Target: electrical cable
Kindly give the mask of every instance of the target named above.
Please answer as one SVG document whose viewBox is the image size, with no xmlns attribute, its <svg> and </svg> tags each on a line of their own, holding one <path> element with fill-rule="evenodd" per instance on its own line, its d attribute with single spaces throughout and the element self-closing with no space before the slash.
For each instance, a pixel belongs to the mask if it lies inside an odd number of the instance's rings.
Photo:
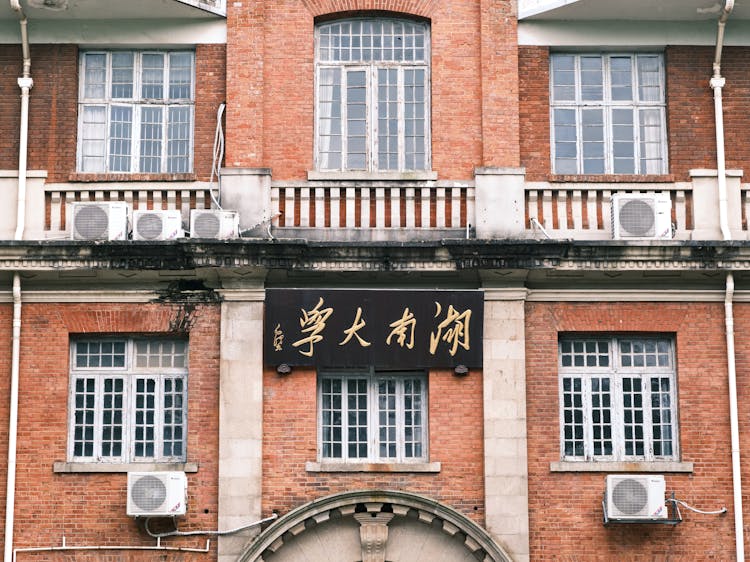
<svg viewBox="0 0 750 562">
<path fill-rule="evenodd" d="M 175 524 L 175 530 L 164 533 L 152 533 L 149 527 L 150 518 L 145 518 L 145 529 L 148 535 L 156 539 L 175 536 L 193 536 L 198 535 L 221 536 L 232 534 L 279 518 L 278 514 L 274 513 L 273 515 L 255 522 L 244 525 L 240 527 L 224 531 L 213 530 L 201 531 L 178 531 Z"/>
<path fill-rule="evenodd" d="M 217 110 L 217 120 L 213 150 L 213 156 L 212 165 L 209 183 L 209 192 L 213 202 L 220 211 L 222 208 L 220 203 L 221 199 L 221 185 L 220 168 L 224 153 L 224 136 L 223 131 L 222 118 L 226 105 L 225 103 L 221 103 Z M 213 187 L 214 177 L 217 177 L 217 195 L 214 195 L 214 191 Z"/>
<path fill-rule="evenodd" d="M 674 499 L 669 500 L 681 505 L 686 508 L 692 511 L 700 514 L 711 515 L 722 514 L 728 511 L 726 507 L 722 507 L 721 509 L 713 511 L 706 511 L 695 508 L 689 505 L 685 501 Z"/>
</svg>

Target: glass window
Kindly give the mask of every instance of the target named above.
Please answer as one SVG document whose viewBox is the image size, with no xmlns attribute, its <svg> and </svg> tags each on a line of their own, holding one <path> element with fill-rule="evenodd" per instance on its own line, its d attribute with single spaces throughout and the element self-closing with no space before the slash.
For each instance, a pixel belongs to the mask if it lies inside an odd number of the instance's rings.
<svg viewBox="0 0 750 562">
<path fill-rule="evenodd" d="M 554 174 L 667 174 L 665 103 L 663 60 L 660 54 L 591 55 L 555 54 L 551 58 L 550 81 L 552 136 L 552 157 Z"/>
<path fill-rule="evenodd" d="M 559 343 L 560 399 L 561 431 L 561 455 L 564 460 L 610 460 L 614 461 L 657 460 L 678 459 L 677 442 L 676 378 L 672 339 L 660 337 L 622 337 L 610 338 L 562 338 Z"/>
<path fill-rule="evenodd" d="M 194 96 L 194 56 L 192 52 L 162 52 L 113 51 L 109 52 L 84 52 L 81 56 L 81 81 L 79 105 L 78 171 L 90 173 L 186 173 L 192 170 L 192 148 Z"/>
<path fill-rule="evenodd" d="M 397 462 L 424 461 L 427 457 L 427 397 L 426 378 L 423 374 L 401 373 L 362 372 L 364 373 L 326 374 L 319 377 L 319 447 L 321 460 L 385 462 Z"/>
<path fill-rule="evenodd" d="M 407 20 L 375 19 L 355 19 L 322 24 L 317 27 L 316 62 L 317 95 L 316 120 L 316 162 L 319 170 L 400 171 L 429 169 L 429 29 L 426 24 Z"/>
<path fill-rule="evenodd" d="M 74 340 L 71 345 L 71 380 L 69 457 L 72 462 L 172 462 L 185 460 L 187 389 L 187 342 L 183 340 L 159 339 L 96 339 Z"/>
</svg>

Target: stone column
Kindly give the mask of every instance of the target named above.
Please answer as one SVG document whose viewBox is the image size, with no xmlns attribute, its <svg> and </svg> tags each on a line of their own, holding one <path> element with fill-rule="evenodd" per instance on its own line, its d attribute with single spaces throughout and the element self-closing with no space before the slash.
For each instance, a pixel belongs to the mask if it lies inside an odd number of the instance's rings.
<svg viewBox="0 0 750 562">
<path fill-rule="evenodd" d="M 222 168 L 221 173 L 221 204 L 222 208 L 239 212 L 240 231 L 250 231 L 244 235 L 267 237 L 267 223 L 272 219 L 271 212 L 271 170 L 267 168 Z"/>
<path fill-rule="evenodd" d="M 525 304 L 526 290 L 522 288 L 492 288 L 486 281 L 484 311 L 484 358 L 483 375 L 484 379 L 485 483 L 486 527 L 489 532 L 506 550 L 515 562 L 529 561 L 528 483 L 525 372 Z"/>
<path fill-rule="evenodd" d="M 249 289 L 222 290 L 221 327 L 219 444 L 219 530 L 233 529 L 261 519 L 262 469 L 262 407 L 263 373 L 262 346 L 264 295 L 263 282 L 256 280 L 257 286 Z M 218 562 L 235 562 L 249 540 L 260 530 L 256 527 L 249 530 L 218 538 Z"/>
<path fill-rule="evenodd" d="M 693 185 L 693 209 L 694 227 L 692 238 L 696 240 L 722 240 L 719 212 L 718 171 L 709 169 L 695 169 L 690 171 Z M 743 170 L 726 170 L 728 224 L 733 239 L 747 239 L 747 234 L 742 229 L 742 216 L 740 184 Z"/>
<path fill-rule="evenodd" d="M 525 168 L 475 168 L 475 182 L 476 238 L 481 239 L 518 238 L 528 237 L 525 221 L 524 196 Z"/>
</svg>

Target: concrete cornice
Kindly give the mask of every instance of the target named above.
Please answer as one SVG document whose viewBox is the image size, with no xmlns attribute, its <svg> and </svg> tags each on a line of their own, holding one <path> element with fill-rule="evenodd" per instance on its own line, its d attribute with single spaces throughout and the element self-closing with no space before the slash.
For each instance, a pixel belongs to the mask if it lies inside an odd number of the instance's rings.
<svg viewBox="0 0 750 562">
<path fill-rule="evenodd" d="M 415 242 L 313 242 L 299 239 L 279 240 L 246 239 L 226 241 L 184 240 L 158 242 L 4 241 L 0 243 L 0 271 L 35 272 L 97 270 L 121 272 L 182 272 L 216 270 L 229 272 L 245 269 L 313 271 L 390 272 L 432 271 L 436 272 L 534 270 L 565 272 L 631 272 L 635 271 L 694 272 L 750 271 L 750 241 L 715 242 L 677 241 L 662 242 L 494 240 L 457 239 Z"/>
</svg>

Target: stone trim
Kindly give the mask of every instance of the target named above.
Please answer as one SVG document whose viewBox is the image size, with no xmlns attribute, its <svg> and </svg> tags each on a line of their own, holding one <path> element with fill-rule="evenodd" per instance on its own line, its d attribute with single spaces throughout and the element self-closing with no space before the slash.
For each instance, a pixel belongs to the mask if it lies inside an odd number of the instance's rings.
<svg viewBox="0 0 750 562">
<path fill-rule="evenodd" d="M 646 462 L 584 462 L 561 461 L 550 463 L 550 472 L 606 472 L 643 473 L 693 473 L 694 467 L 694 462 L 672 462 L 668 461 Z"/>
<path fill-rule="evenodd" d="M 478 559 L 487 562 L 511 562 L 511 558 L 491 537 L 483 528 L 455 510 L 435 500 L 407 492 L 384 490 L 361 490 L 336 494 L 318 499 L 303 505 L 282 516 L 268 527 L 250 544 L 239 558 L 237 562 L 262 562 L 264 552 L 269 551 L 274 552 L 283 547 L 286 534 L 296 535 L 304 531 L 309 526 L 327 521 L 333 517 L 353 517 L 358 506 L 363 506 L 367 513 L 377 516 L 384 513 L 392 514 L 396 517 L 405 517 L 412 509 L 417 511 L 419 521 L 440 529 L 452 535 L 460 531 L 466 535 L 465 545 Z M 388 510 L 383 510 L 387 504 Z"/>
<path fill-rule="evenodd" d="M 311 462 L 306 462 L 305 469 L 308 472 L 395 472 L 418 473 L 439 473 L 441 470 L 441 462 L 417 463 L 367 463 L 351 462 L 347 463 L 341 462 Z"/>
<path fill-rule="evenodd" d="M 140 472 L 155 472 L 178 471 L 189 473 L 194 473 L 198 472 L 198 463 L 194 462 L 174 463 L 91 463 L 75 462 L 55 461 L 53 465 L 53 473 L 117 473 Z"/>
</svg>

